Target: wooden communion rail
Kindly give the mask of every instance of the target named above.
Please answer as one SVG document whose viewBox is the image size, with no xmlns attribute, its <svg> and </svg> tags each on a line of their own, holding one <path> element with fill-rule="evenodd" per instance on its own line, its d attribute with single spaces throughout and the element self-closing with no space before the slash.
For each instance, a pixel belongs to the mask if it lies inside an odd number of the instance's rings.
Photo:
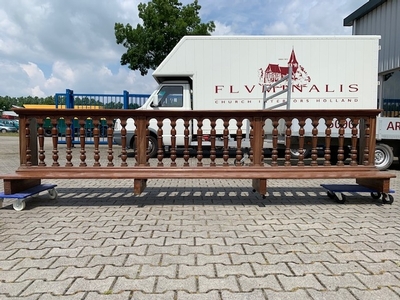
<svg viewBox="0 0 400 300">
<path fill-rule="evenodd" d="M 209 179 L 213 178 L 232 179 L 252 179 L 252 188 L 263 195 L 267 194 L 267 179 L 314 179 L 355 178 L 358 184 L 385 193 L 389 192 L 391 173 L 378 171 L 374 166 L 374 158 L 376 119 L 379 110 L 314 110 L 310 111 L 294 110 L 209 111 L 139 110 L 85 110 L 55 109 L 51 110 L 15 109 L 20 118 L 20 166 L 14 174 L 3 175 L 5 194 L 12 194 L 40 184 L 42 179 L 134 179 L 134 194 L 141 194 L 145 188 L 147 180 L 156 178 L 173 179 Z M 126 128 L 127 118 L 133 118 L 136 126 L 135 157 L 128 160 Z M 242 144 L 243 140 L 243 124 L 246 119 L 250 121 L 250 145 L 248 163 L 242 165 L 244 154 Z M 229 120 L 236 120 L 236 142 L 235 159 L 229 159 Z M 305 139 L 305 126 L 307 122 L 312 125 L 311 144 L 311 159 L 305 159 L 302 153 Z M 197 126 L 192 130 L 197 136 L 196 157 L 189 156 L 189 129 L 193 119 L 197 119 Z M 168 157 L 164 151 L 163 142 L 163 119 L 170 119 L 168 130 L 171 135 L 171 145 Z M 177 133 L 184 136 L 183 156 L 178 158 L 176 145 L 177 131 L 177 122 L 183 122 L 185 132 Z M 345 133 L 346 121 L 351 120 L 351 134 L 350 157 L 345 161 Z M 284 158 L 278 158 L 278 127 L 284 119 Z M 122 147 L 113 144 L 114 119 L 121 119 L 121 133 Z M 148 141 L 150 135 L 154 135 L 158 144 L 157 158 L 149 158 Z M 295 160 L 291 159 L 290 150 L 292 135 L 297 135 L 300 156 Z M 66 121 L 65 144 L 59 144 L 58 120 L 62 118 Z M 272 137 L 272 150 L 270 159 L 265 158 L 263 148 L 265 135 Z M 92 145 L 87 143 L 85 124 L 89 117 L 94 127 Z M 323 159 L 318 158 L 317 140 L 323 136 L 326 146 Z M 50 118 L 52 126 L 52 137 L 45 137 L 43 125 L 46 118 Z M 158 130 L 154 133 L 149 130 L 150 119 L 157 119 Z M 207 135 L 209 146 L 209 158 L 203 158 L 205 149 L 204 140 Z M 217 121 L 223 124 L 223 131 L 219 137 L 216 128 Z M 332 158 L 330 146 L 337 145 L 337 157 Z M 272 125 L 269 132 L 264 132 L 264 125 L 267 119 Z M 294 119 L 298 120 L 299 129 L 293 132 L 292 125 Z M 100 126 L 106 127 L 102 129 L 102 134 L 106 141 L 105 145 L 99 142 L 101 137 Z M 203 130 L 203 122 L 209 122 L 211 130 Z M 74 119 L 79 121 L 79 128 L 73 128 L 74 124 Z M 333 121 L 340 125 L 338 129 L 332 127 Z M 222 142 L 222 148 L 218 149 L 216 141 Z M 217 151 L 222 152 L 222 157 L 217 157 Z"/>
</svg>

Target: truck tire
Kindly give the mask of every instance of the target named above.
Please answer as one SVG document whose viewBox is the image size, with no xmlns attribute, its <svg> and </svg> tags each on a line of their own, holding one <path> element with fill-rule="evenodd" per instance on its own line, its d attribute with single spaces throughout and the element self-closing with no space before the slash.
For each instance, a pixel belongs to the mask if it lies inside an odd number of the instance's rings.
<svg viewBox="0 0 400 300">
<path fill-rule="evenodd" d="M 149 146 L 148 144 L 149 150 L 149 157 L 152 158 L 156 157 L 157 155 L 158 150 L 158 146 L 157 139 L 153 136 L 149 136 Z M 134 141 L 135 137 L 133 137 L 130 144 L 130 148 L 134 150 L 135 150 L 135 143 Z"/>
<path fill-rule="evenodd" d="M 387 145 L 385 144 L 377 144 L 375 148 L 375 165 L 378 170 L 385 170 L 390 167 L 393 161 L 394 157 L 392 149 Z"/>
<path fill-rule="evenodd" d="M 292 160 L 293 159 L 298 159 L 300 155 L 299 150 L 295 148 L 291 148 L 290 151 Z M 311 154 L 311 153 L 310 149 L 303 149 L 304 151 L 304 158 L 308 158 Z"/>
<path fill-rule="evenodd" d="M 52 135 L 52 130 L 50 129 L 45 129 L 44 132 L 44 136 L 47 137 L 51 137 Z"/>
<path fill-rule="evenodd" d="M 155 137 L 151 136 L 149 136 L 149 157 L 152 158 L 156 157 L 157 155 L 158 150 L 157 139 Z"/>
</svg>

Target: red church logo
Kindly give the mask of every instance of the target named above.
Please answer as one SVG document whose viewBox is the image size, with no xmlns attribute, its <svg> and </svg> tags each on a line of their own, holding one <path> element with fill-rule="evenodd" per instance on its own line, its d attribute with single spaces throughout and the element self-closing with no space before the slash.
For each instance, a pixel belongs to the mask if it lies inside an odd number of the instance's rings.
<svg viewBox="0 0 400 300">
<path fill-rule="evenodd" d="M 304 68 L 298 63 L 294 50 L 293 48 L 287 65 L 288 66 L 281 66 L 277 64 L 269 64 L 265 69 L 261 68 L 259 70 L 259 84 L 261 85 L 268 84 L 272 84 L 278 81 L 282 78 L 288 75 L 289 70 L 289 66 L 292 66 L 292 81 L 293 85 L 297 85 L 306 86 L 311 80 Z"/>
</svg>

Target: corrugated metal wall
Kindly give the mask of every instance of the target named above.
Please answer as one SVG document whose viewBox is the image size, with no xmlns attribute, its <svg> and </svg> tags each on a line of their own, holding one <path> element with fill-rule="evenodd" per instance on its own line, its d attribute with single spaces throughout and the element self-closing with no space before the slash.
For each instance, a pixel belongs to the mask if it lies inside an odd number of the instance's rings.
<svg viewBox="0 0 400 300">
<path fill-rule="evenodd" d="M 366 34 L 375 34 L 383 36 L 380 42 L 381 48 L 379 59 L 379 73 L 383 73 L 387 71 L 400 68 L 400 0 L 389 0 L 378 7 L 360 19 L 355 21 L 353 28 L 353 34 L 359 35 Z"/>
</svg>

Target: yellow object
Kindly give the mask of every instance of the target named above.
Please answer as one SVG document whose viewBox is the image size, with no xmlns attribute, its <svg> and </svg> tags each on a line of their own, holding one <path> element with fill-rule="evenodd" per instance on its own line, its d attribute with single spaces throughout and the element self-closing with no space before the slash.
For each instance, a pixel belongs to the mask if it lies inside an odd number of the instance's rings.
<svg viewBox="0 0 400 300">
<path fill-rule="evenodd" d="M 54 109 L 56 108 L 55 105 L 37 104 L 23 104 L 24 108 L 33 109 Z M 78 105 L 73 107 L 75 108 L 73 109 L 101 109 L 105 108 L 103 106 L 93 105 Z M 60 105 L 59 104 L 58 109 L 64 109 L 66 108 L 65 105 Z"/>
</svg>

